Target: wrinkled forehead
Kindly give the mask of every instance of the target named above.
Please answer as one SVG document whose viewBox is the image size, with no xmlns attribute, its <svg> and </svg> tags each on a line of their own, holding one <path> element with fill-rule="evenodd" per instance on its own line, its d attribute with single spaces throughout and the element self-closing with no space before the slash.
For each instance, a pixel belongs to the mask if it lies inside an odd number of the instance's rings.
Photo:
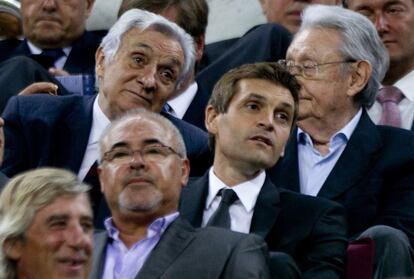
<svg viewBox="0 0 414 279">
<path fill-rule="evenodd" d="M 301 56 L 308 56 L 317 58 L 322 55 L 337 53 L 339 51 L 339 47 L 342 41 L 342 37 L 338 31 L 330 28 L 319 28 L 309 28 L 301 30 L 296 34 L 292 42 L 287 51 L 287 59 L 295 59 Z"/>
<path fill-rule="evenodd" d="M 154 143 L 158 142 L 163 144 L 167 144 L 173 141 L 172 134 L 165 125 L 157 121 L 140 116 L 135 116 L 132 118 L 126 119 L 126 120 L 116 124 L 109 132 L 106 141 L 107 148 L 111 148 L 113 146 L 122 142 L 128 145 L 142 145 L 148 143 Z"/>
</svg>

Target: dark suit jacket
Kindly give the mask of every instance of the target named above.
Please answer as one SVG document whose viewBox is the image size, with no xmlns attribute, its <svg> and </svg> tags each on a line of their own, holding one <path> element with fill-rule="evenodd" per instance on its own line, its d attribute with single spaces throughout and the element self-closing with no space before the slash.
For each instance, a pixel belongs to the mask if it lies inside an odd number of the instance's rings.
<svg viewBox="0 0 414 279">
<path fill-rule="evenodd" d="M 414 134 L 410 131 L 384 126 L 376 126 L 369 118 L 365 110 L 345 149 L 319 192 L 317 197 L 323 197 L 341 203 L 345 208 L 347 213 L 350 236 L 355 236 L 374 225 L 381 224 L 388 225 L 403 231 L 409 236 L 412 246 L 414 242 Z M 286 148 L 284 158 L 273 168 L 268 171 L 271 179 L 294 191 L 300 191 L 296 133 L 294 133 Z"/>
<path fill-rule="evenodd" d="M 216 82 L 229 70 L 247 63 L 264 62 L 276 61 L 285 58 L 286 52 L 291 40 L 291 36 L 285 28 L 278 24 L 270 23 L 256 26 L 251 29 L 242 37 L 236 40 L 228 40 L 224 43 L 215 43 L 211 46 L 207 45 L 205 49 L 205 56 L 212 60 L 210 64 L 196 74 L 196 80 L 198 84 L 198 91 L 183 118 L 186 121 L 200 128 L 205 130 L 204 123 L 204 111 Z"/>
<path fill-rule="evenodd" d="M 345 251 L 347 246 L 345 217 L 343 207 L 329 201 L 307 196 L 284 190 L 279 190 L 267 177 L 258 197 L 254 210 L 250 231 L 265 238 L 270 251 L 284 252 L 293 257 L 302 271 L 304 278 L 339 278 L 344 271 L 344 265 Z M 193 226 L 200 227 L 202 221 L 205 204 L 208 193 L 208 172 L 203 177 L 191 181 L 182 191 L 179 211 L 182 217 L 188 219 Z"/>
<path fill-rule="evenodd" d="M 179 218 L 169 226 L 156 246 L 149 256 L 136 278 L 141 279 L 154 279 L 158 278 L 171 279 L 183 279 L 190 278 L 205 279 L 224 278 L 222 279 L 269 278 L 269 271 L 266 265 L 267 253 L 266 246 L 262 238 L 252 235 L 248 235 L 217 228 L 195 229 L 186 221 Z M 94 257 L 92 270 L 89 279 L 101 279 L 105 261 L 105 252 L 108 241 L 110 241 L 106 232 L 95 233 L 94 246 Z"/>
<path fill-rule="evenodd" d="M 9 178 L 5 175 L 3 174 L 5 173 L 0 172 L 0 191 L 2 190 L 9 180 Z"/>
<path fill-rule="evenodd" d="M 95 62 L 95 53 L 102 39 L 105 35 L 107 31 L 86 31 L 81 37 L 72 43 L 72 49 L 68 57 L 63 69 L 72 74 L 94 74 Z M 30 57 L 31 53 L 26 40 L 21 41 L 11 40 L 0 41 L 0 62 L 12 57 L 21 55 Z"/>
</svg>

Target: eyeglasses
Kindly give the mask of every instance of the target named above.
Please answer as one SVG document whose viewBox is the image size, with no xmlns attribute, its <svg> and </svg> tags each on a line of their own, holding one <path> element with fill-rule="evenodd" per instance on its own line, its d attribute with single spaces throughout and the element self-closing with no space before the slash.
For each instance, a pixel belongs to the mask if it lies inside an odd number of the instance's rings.
<svg viewBox="0 0 414 279">
<path fill-rule="evenodd" d="M 142 160 L 146 162 L 157 162 L 164 159 L 171 154 L 175 154 L 182 158 L 182 155 L 180 154 L 172 148 L 164 145 L 159 144 L 157 145 L 150 145 L 146 146 L 139 150 L 133 150 L 127 147 L 116 147 L 104 153 L 103 160 L 110 162 L 122 164 L 123 163 L 127 163 L 131 162 L 137 152 L 141 156 Z"/>
<path fill-rule="evenodd" d="M 350 59 L 349 60 L 337 61 L 322 63 L 318 64 L 318 63 L 312 61 L 308 61 L 303 64 L 296 64 L 291 60 L 280 60 L 279 59 L 278 64 L 285 68 L 290 74 L 295 75 L 299 75 L 305 78 L 313 78 L 318 75 L 320 71 L 320 67 L 328 65 L 346 63 L 352 63 L 356 62 L 356 60 Z"/>
</svg>

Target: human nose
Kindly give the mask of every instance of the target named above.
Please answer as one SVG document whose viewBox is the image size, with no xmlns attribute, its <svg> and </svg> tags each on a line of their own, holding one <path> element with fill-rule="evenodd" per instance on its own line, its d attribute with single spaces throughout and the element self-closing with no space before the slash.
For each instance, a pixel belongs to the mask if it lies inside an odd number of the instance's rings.
<svg viewBox="0 0 414 279">
<path fill-rule="evenodd" d="M 43 3 L 43 8 L 48 9 L 52 9 L 56 8 L 57 3 L 55 2 L 58 0 L 44 0 Z"/>
<path fill-rule="evenodd" d="M 130 161 L 130 167 L 133 168 L 140 168 L 144 166 L 145 165 L 145 161 L 143 156 L 140 150 L 134 150 L 133 152 L 132 150 Z"/>
<path fill-rule="evenodd" d="M 386 30 L 387 26 L 387 22 L 384 16 L 380 14 L 375 17 L 374 24 L 378 32 L 379 33 L 380 33 Z"/>
<path fill-rule="evenodd" d="M 149 64 L 142 69 L 137 78 L 139 82 L 140 82 L 147 93 L 153 93 L 154 89 L 155 89 L 156 79 L 156 74 L 157 70 L 155 65 Z"/>
<path fill-rule="evenodd" d="M 258 123 L 258 126 L 265 129 L 267 131 L 271 131 L 275 128 L 273 127 L 274 123 L 274 120 L 273 111 L 264 111 L 260 116 Z"/>
<path fill-rule="evenodd" d="M 79 223 L 80 224 L 73 224 L 70 229 L 67 233 L 67 237 L 66 237 L 68 245 L 76 249 L 80 249 L 89 246 L 89 248 L 92 244 L 92 229 L 85 230 L 83 226 Z"/>
</svg>

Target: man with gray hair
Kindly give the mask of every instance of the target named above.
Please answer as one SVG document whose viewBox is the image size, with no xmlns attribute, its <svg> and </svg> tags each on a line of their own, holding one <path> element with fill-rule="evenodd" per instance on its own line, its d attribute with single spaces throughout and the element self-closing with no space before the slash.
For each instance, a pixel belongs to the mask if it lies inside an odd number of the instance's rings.
<svg viewBox="0 0 414 279">
<path fill-rule="evenodd" d="M 65 170 L 49 168 L 42 168 L 37 170 L 27 172 L 14 177 L 3 190 L 0 197 L 0 278 L 9 279 L 16 279 L 31 278 L 36 279 L 57 278 L 61 279 L 66 278 L 87 279 L 90 270 L 92 261 L 92 246 L 93 220 L 91 207 L 87 193 L 89 186 L 79 182 L 74 174 Z"/>
<path fill-rule="evenodd" d="M 350 240 L 365 236 L 374 238 L 376 250 L 375 278 L 414 276 L 412 250 L 409 244 L 414 242 L 414 137 L 410 132 L 390 127 L 376 126 L 370 119 L 366 111 L 373 103 L 381 81 L 388 67 L 388 57 L 387 52 L 373 25 L 367 18 L 357 13 L 338 7 L 315 5 L 305 10 L 302 24 L 287 52 L 287 61 L 280 61 L 291 73 L 295 75 L 302 86 L 299 103 L 298 127 L 285 150 L 285 156 L 269 173 L 273 180 L 294 190 L 305 194 L 333 200 L 342 204 L 346 208 L 348 219 Z"/>
<path fill-rule="evenodd" d="M 257 236 L 238 233 L 216 228 L 197 230 L 179 216 L 177 211 L 181 189 L 187 184 L 189 172 L 189 162 L 186 156 L 185 144 L 179 132 L 172 123 L 158 114 L 141 109 L 130 112 L 112 123 L 105 131 L 100 141 L 100 164 L 98 169 L 103 193 L 113 216 L 105 221 L 106 231 L 95 234 L 94 258 L 91 279 L 106 278 L 153 278 L 178 279 L 195 278 L 201 279 L 228 278 L 269 278 L 269 271 L 266 264 L 267 250 L 263 239 Z"/>
<path fill-rule="evenodd" d="M 47 165 L 65 168 L 77 173 L 80 180 L 85 180 L 92 184 L 97 184 L 96 165 L 98 140 L 104 128 L 115 118 L 130 109 L 143 108 L 159 113 L 167 99 L 179 88 L 194 65 L 194 46 L 191 36 L 175 24 L 158 15 L 135 9 L 127 12 L 116 22 L 102 42 L 96 53 L 96 78 L 99 91 L 98 96 L 65 96 L 59 97 L 43 95 L 33 96 L 19 96 L 12 98 L 4 111 L 6 146 L 3 170 L 8 177 L 25 170 Z M 200 174 L 210 165 L 207 136 L 203 131 L 185 122 L 171 116 L 167 116 L 178 128 L 183 135 L 192 168 L 192 175 Z M 92 188 L 92 201 L 96 211 L 100 203 L 101 194 L 98 187 Z"/>
</svg>

